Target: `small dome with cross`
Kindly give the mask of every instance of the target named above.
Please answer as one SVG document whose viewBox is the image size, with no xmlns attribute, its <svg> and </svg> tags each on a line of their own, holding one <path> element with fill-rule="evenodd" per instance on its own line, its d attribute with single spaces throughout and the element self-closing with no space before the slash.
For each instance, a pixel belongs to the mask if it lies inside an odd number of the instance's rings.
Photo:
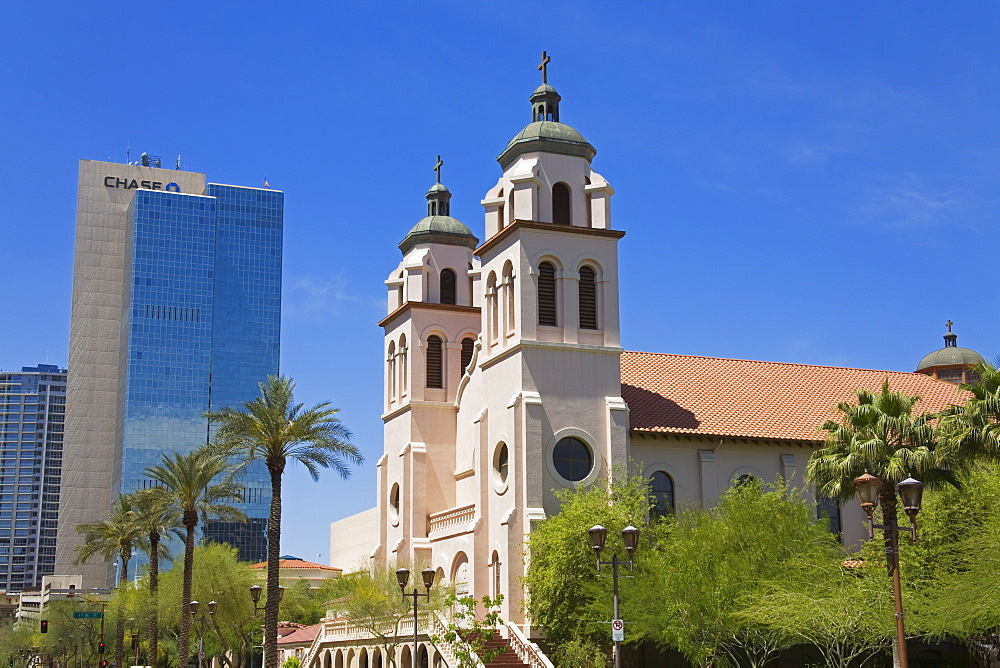
<svg viewBox="0 0 1000 668">
<path fill-rule="evenodd" d="M 917 365 L 916 372 L 954 383 L 965 382 L 973 382 L 977 379 L 970 372 L 971 368 L 978 364 L 986 363 L 985 358 L 979 353 L 974 350 L 957 346 L 957 335 L 952 330 L 953 323 L 949 320 L 946 324 L 948 331 L 944 336 L 945 346 L 924 356 Z"/>
</svg>

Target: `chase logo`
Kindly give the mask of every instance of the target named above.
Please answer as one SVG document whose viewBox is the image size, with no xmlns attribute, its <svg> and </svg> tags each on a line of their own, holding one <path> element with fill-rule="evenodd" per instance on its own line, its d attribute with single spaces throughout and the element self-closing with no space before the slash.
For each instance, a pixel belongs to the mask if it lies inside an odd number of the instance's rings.
<svg viewBox="0 0 1000 668">
<path fill-rule="evenodd" d="M 114 176 L 105 176 L 103 182 L 104 186 L 108 188 L 135 189 L 140 188 L 154 190 L 164 190 L 170 192 L 181 192 L 180 186 L 174 182 L 167 183 L 165 186 L 160 181 L 154 181 L 118 178 Z"/>
</svg>

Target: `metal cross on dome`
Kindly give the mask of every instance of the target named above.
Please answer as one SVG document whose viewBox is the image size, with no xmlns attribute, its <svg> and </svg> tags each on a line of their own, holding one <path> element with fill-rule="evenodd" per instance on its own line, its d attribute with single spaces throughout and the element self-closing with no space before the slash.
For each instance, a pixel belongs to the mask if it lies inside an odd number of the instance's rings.
<svg viewBox="0 0 1000 668">
<path fill-rule="evenodd" d="M 547 66 L 551 59 L 547 54 L 547 52 L 543 50 L 542 55 L 542 60 L 538 68 L 542 73 L 542 83 L 545 84 L 547 83 Z"/>
<path fill-rule="evenodd" d="M 437 161 L 434 167 L 434 171 L 436 172 L 437 178 L 437 183 L 440 184 L 441 182 L 441 168 L 444 164 L 442 160 L 440 155 L 437 156 Z"/>
<path fill-rule="evenodd" d="M 949 318 L 949 320 L 946 324 L 949 333 L 953 331 L 952 330 L 953 323 Z"/>
</svg>

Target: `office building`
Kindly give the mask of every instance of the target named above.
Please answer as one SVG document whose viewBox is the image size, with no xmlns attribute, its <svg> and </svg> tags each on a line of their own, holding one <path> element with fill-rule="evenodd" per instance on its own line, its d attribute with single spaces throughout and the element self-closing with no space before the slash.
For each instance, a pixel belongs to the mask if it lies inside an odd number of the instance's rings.
<svg viewBox="0 0 1000 668">
<path fill-rule="evenodd" d="M 0 444 L 0 591 L 11 593 L 40 587 L 43 577 L 54 572 L 57 521 L 58 517 L 66 403 L 67 369 L 46 363 L 32 367 L 22 367 L 20 371 L 0 371 L 0 420 L 2 424 L 2 440 Z"/>
<path fill-rule="evenodd" d="M 69 361 L 75 372 L 68 385 L 66 476 L 63 488 L 64 510 L 57 543 L 57 564 L 59 573 L 83 572 L 85 586 L 98 586 L 115 575 L 106 564 L 74 565 L 74 550 L 79 541 L 75 525 L 105 519 L 114 497 L 152 485 L 143 470 L 160 462 L 163 453 L 195 450 L 209 439 L 209 427 L 204 412 L 242 403 L 259 394 L 258 382 L 278 372 L 283 210 L 282 191 L 206 183 L 204 174 L 155 167 L 81 160 L 80 170 Z M 260 561 L 266 553 L 266 521 L 271 492 L 265 468 L 259 465 L 241 480 L 247 486 L 243 503 L 236 505 L 249 517 L 246 523 L 209 522 L 204 537 L 238 546 L 242 560 Z"/>
</svg>

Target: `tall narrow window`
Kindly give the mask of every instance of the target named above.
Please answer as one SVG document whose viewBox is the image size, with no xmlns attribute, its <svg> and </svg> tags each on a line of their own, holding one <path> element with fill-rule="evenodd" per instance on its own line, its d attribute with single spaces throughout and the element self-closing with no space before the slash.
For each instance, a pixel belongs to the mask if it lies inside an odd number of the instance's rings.
<svg viewBox="0 0 1000 668">
<path fill-rule="evenodd" d="M 505 334 L 513 333 L 515 328 L 514 287 L 513 264 L 508 260 L 503 267 L 502 278 L 503 295 L 505 326 Z"/>
<path fill-rule="evenodd" d="M 430 335 L 427 340 L 426 365 L 426 387 L 431 388 L 443 388 L 442 347 L 442 342 L 441 338 L 435 335 Z"/>
<path fill-rule="evenodd" d="M 598 329 L 596 290 L 596 276 L 594 270 L 588 266 L 582 266 L 579 272 L 579 316 L 581 329 Z"/>
<path fill-rule="evenodd" d="M 440 280 L 440 303 L 445 304 L 456 304 L 456 277 L 455 272 L 451 269 L 446 268 L 441 271 Z"/>
<path fill-rule="evenodd" d="M 390 342 L 388 349 L 386 364 L 387 368 L 387 389 L 388 399 L 390 403 L 396 398 L 396 357 L 395 342 Z"/>
<path fill-rule="evenodd" d="M 538 324 L 545 326 L 557 326 L 555 267 L 551 262 L 543 262 L 539 264 L 538 283 Z"/>
<path fill-rule="evenodd" d="M 407 393 L 408 374 L 406 336 L 402 335 L 400 338 L 397 361 L 399 369 L 399 379 L 398 392 L 401 397 L 405 397 Z"/>
<path fill-rule="evenodd" d="M 491 272 L 488 277 L 486 295 L 489 339 L 491 344 L 497 340 L 499 331 L 498 322 L 499 317 L 498 308 L 498 301 L 497 278 L 495 272 Z"/>
<path fill-rule="evenodd" d="M 649 481 L 650 489 L 650 499 L 652 503 L 650 514 L 654 517 L 663 517 L 673 513 L 675 508 L 674 501 L 674 485 L 673 481 L 669 475 L 662 471 L 656 471 L 651 476 Z"/>
<path fill-rule="evenodd" d="M 463 371 L 466 371 L 473 358 L 475 342 L 474 338 L 463 338 L 461 345 L 461 363 Z"/>
<path fill-rule="evenodd" d="M 554 224 L 561 225 L 571 225 L 570 189 L 566 184 L 561 182 L 555 184 L 552 189 L 552 203 L 553 211 L 552 220 Z"/>
</svg>

